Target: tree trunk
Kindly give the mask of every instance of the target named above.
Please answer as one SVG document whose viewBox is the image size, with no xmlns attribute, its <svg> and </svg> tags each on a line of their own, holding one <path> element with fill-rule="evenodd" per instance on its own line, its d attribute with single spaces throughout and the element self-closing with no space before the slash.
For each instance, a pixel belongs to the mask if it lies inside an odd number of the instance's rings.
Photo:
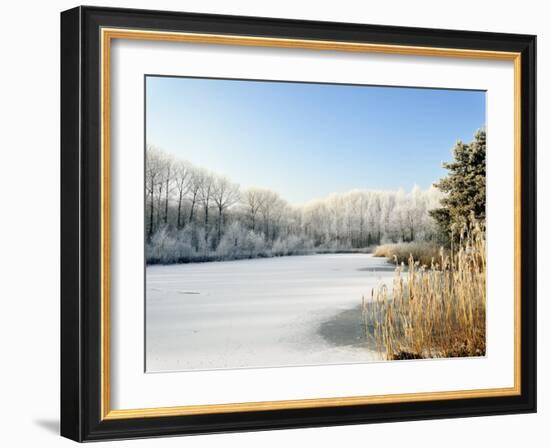
<svg viewBox="0 0 550 448">
<path fill-rule="evenodd" d="M 179 230 L 182 226 L 183 228 L 183 223 L 181 221 L 181 208 L 182 202 L 183 190 L 180 190 L 179 195 L 178 207 L 177 218 L 177 227 Z"/>
<path fill-rule="evenodd" d="M 222 207 L 218 207 L 218 213 L 219 211 L 218 220 L 218 245 L 221 239 L 221 235 L 222 219 L 222 214 L 223 210 Z"/>
<path fill-rule="evenodd" d="M 189 220 L 189 222 L 193 223 L 194 211 L 195 206 L 196 202 L 196 195 L 194 195 L 193 198 L 191 205 Z"/>
<path fill-rule="evenodd" d="M 159 227 L 161 222 L 160 217 L 161 204 L 161 200 L 159 200 L 157 205 L 156 214 L 156 223 L 157 227 Z"/>
<path fill-rule="evenodd" d="M 156 214 L 156 218 L 157 226 L 160 226 L 161 222 L 162 222 L 161 217 L 162 203 L 162 199 L 163 183 L 161 182 L 159 183 L 158 192 L 158 201 Z"/>
<path fill-rule="evenodd" d="M 154 200 L 153 187 L 151 184 L 151 196 L 150 213 L 149 226 L 148 239 L 150 242 L 153 235 L 154 211 Z"/>
<path fill-rule="evenodd" d="M 166 225 L 168 222 L 168 208 L 169 190 L 169 178 L 167 175 L 166 186 L 165 207 L 164 222 Z"/>
<path fill-rule="evenodd" d="M 205 241 L 207 241 L 208 237 L 208 227 L 209 211 L 208 202 L 206 202 L 205 205 L 205 221 L 204 219 L 205 227 Z"/>
</svg>

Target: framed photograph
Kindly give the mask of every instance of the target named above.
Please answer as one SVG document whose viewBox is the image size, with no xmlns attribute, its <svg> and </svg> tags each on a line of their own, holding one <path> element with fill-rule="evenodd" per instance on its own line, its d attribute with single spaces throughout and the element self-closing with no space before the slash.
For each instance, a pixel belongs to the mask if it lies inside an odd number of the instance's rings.
<svg viewBox="0 0 550 448">
<path fill-rule="evenodd" d="M 536 321 L 535 36 L 89 7 L 79 7 L 61 13 L 61 253 L 61 434 L 80 441 L 536 412 Z"/>
</svg>

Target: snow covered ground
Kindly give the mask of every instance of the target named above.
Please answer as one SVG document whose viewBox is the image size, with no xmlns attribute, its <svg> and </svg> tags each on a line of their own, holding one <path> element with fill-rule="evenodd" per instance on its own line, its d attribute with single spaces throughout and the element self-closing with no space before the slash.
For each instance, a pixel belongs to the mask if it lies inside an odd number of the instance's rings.
<svg viewBox="0 0 550 448">
<path fill-rule="evenodd" d="M 146 367 L 148 372 L 180 370 L 286 366 L 364 362 L 376 359 L 376 354 L 367 347 L 361 339 L 361 317 L 360 308 L 362 296 L 370 297 L 371 289 L 384 281 L 391 283 L 393 268 L 383 259 L 366 254 L 325 254 L 327 255 L 294 256 L 274 258 L 147 267 L 146 274 Z"/>
</svg>

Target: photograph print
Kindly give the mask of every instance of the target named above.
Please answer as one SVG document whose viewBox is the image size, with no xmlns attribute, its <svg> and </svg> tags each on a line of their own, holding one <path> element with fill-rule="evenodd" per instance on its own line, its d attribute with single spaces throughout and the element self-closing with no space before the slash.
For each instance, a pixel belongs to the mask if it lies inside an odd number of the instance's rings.
<svg viewBox="0 0 550 448">
<path fill-rule="evenodd" d="M 302 366 L 486 356 L 486 192 L 486 91 L 254 80 L 201 78 L 146 75 L 145 80 L 145 183 L 144 187 L 145 301 L 145 372 Z"/>
</svg>

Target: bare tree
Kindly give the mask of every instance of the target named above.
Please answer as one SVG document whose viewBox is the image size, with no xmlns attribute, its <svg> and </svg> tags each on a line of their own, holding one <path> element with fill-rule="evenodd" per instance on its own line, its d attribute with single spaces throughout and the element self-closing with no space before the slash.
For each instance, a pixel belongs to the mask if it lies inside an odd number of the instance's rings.
<svg viewBox="0 0 550 448">
<path fill-rule="evenodd" d="M 159 227 L 162 221 L 161 215 L 162 205 L 162 198 L 163 196 L 164 182 L 162 178 L 157 184 L 157 188 L 156 199 L 157 203 L 156 212 L 156 223 L 157 227 Z"/>
<path fill-rule="evenodd" d="M 155 230 L 154 225 L 154 213 L 155 191 L 159 183 L 161 183 L 162 167 L 162 152 L 149 144 L 146 149 L 145 176 L 146 180 L 145 183 L 146 193 L 149 199 L 149 212 L 148 239 L 150 240 Z"/>
<path fill-rule="evenodd" d="M 383 192 L 380 194 L 381 200 L 381 214 L 380 219 L 381 223 L 382 231 L 385 237 L 391 239 L 393 233 L 392 216 L 394 212 L 396 201 L 395 195 L 390 192 Z"/>
<path fill-rule="evenodd" d="M 239 185 L 231 182 L 225 177 L 218 177 L 214 179 L 213 184 L 212 199 L 218 211 L 218 221 L 217 225 L 218 243 L 221 239 L 222 225 L 224 211 L 239 201 L 240 197 L 239 189 Z"/>
<path fill-rule="evenodd" d="M 363 247 L 365 242 L 364 237 L 365 221 L 365 217 L 367 213 L 369 205 L 369 196 L 363 192 L 359 195 L 358 202 L 358 207 L 357 211 L 359 215 L 359 238 L 358 247 Z"/>
<path fill-rule="evenodd" d="M 260 195 L 261 207 L 259 209 L 263 219 L 264 229 L 264 233 L 266 240 L 270 240 L 271 229 L 271 223 L 272 215 L 274 210 L 277 206 L 277 204 L 280 199 L 278 194 L 270 190 L 267 189 L 257 190 Z"/>
<path fill-rule="evenodd" d="M 284 228 L 290 214 L 291 208 L 288 203 L 277 195 L 277 198 L 272 204 L 270 216 L 271 220 L 271 240 L 275 241 L 281 234 L 282 229 Z"/>
<path fill-rule="evenodd" d="M 381 207 L 380 202 L 380 194 L 373 194 L 370 200 L 368 211 L 368 222 L 369 228 L 368 241 L 367 243 L 369 246 L 374 243 L 379 244 L 381 239 L 380 226 Z"/>
<path fill-rule="evenodd" d="M 249 220 L 251 224 L 251 230 L 254 231 L 256 230 L 256 224 L 257 216 L 262 207 L 265 196 L 262 192 L 264 190 L 257 188 L 250 188 L 245 190 L 242 196 L 242 198 L 247 214 Z"/>
<path fill-rule="evenodd" d="M 204 216 L 204 220 L 205 240 L 207 240 L 209 231 L 209 210 L 212 199 L 214 188 L 214 178 L 213 174 L 204 170 L 199 174 L 200 178 L 198 194 L 199 194 L 199 200 L 203 207 Z"/>
<path fill-rule="evenodd" d="M 191 171 L 190 175 L 188 192 L 187 193 L 189 198 L 190 204 L 189 222 L 193 222 L 194 218 L 195 208 L 197 203 L 199 199 L 199 192 L 201 187 L 202 177 L 202 171 L 196 168 Z"/>
<path fill-rule="evenodd" d="M 173 185 L 173 170 L 174 160 L 171 156 L 165 155 L 162 162 L 163 166 L 163 187 L 165 191 L 164 206 L 164 224 L 168 224 L 168 214 L 169 198 L 172 191 Z"/>
<path fill-rule="evenodd" d="M 176 225 L 178 229 L 182 228 L 185 224 L 185 219 L 182 215 L 182 206 L 184 197 L 191 188 L 190 183 L 191 178 L 192 174 L 192 170 L 191 166 L 188 162 L 182 161 L 178 161 L 175 163 L 174 176 L 174 181 L 177 194 L 178 203 L 177 208 L 177 223 Z"/>
</svg>

